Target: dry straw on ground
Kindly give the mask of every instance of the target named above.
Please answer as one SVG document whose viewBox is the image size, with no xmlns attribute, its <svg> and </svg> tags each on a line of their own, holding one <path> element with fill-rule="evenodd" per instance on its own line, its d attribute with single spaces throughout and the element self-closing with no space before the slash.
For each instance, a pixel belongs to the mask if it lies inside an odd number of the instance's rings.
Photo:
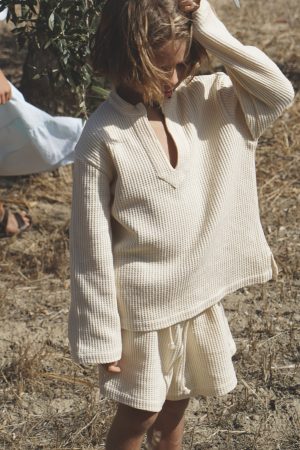
<svg viewBox="0 0 300 450">
<path fill-rule="evenodd" d="M 276 0 L 270 3 L 259 0 L 244 0 L 241 11 L 236 11 L 230 0 L 214 0 L 215 8 L 228 26 L 243 42 L 259 46 L 273 58 L 292 81 L 298 93 L 294 104 L 262 137 L 257 154 L 258 187 L 263 226 L 278 263 L 280 272 L 278 281 L 242 289 L 226 298 L 225 305 L 238 349 L 234 358 L 239 382 L 234 392 L 220 399 L 196 399 L 192 401 L 187 416 L 184 450 L 295 450 L 299 448 L 300 413 L 299 334 L 300 327 L 299 296 L 300 279 L 299 260 L 299 184 L 300 100 L 299 96 L 300 72 L 299 44 L 300 24 L 299 0 Z M 1 396 L 0 449 L 103 449 L 105 434 L 116 406 L 98 396 L 96 369 L 78 366 L 70 360 L 66 336 L 66 327 L 69 296 L 68 263 L 68 230 L 70 203 L 71 169 L 65 168 L 54 173 L 0 180 L 0 197 L 18 207 L 27 206 L 32 214 L 34 224 L 32 230 L 20 238 L 0 241 L 0 305 L 1 323 L 0 346 L 1 351 L 0 382 Z M 2 29 L 1 52 L 1 64 L 14 81 L 20 79 L 20 60 L 16 58 L 12 38 Z M 3 42 L 10 47 L 2 48 Z"/>
</svg>

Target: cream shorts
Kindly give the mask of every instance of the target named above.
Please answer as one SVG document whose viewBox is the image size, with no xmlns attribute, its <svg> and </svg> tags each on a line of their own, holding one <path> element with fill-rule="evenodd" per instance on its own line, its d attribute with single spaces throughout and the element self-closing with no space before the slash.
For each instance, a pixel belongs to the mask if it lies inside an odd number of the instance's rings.
<svg viewBox="0 0 300 450">
<path fill-rule="evenodd" d="M 218 303 L 197 316 L 188 320 L 160 330 L 145 332 L 122 330 L 122 339 L 123 351 L 120 363 L 121 373 L 117 374 L 108 373 L 103 367 L 99 365 L 100 385 L 100 394 L 116 401 L 138 409 L 156 412 L 160 411 L 166 399 L 171 400 L 185 399 L 194 396 L 221 396 L 233 390 L 237 383 L 232 357 L 236 349 L 222 304 Z"/>
</svg>

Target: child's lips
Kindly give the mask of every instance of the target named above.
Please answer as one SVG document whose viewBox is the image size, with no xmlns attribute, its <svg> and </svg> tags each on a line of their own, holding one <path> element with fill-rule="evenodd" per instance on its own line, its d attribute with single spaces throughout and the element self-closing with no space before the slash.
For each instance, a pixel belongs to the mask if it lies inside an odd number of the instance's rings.
<svg viewBox="0 0 300 450">
<path fill-rule="evenodd" d="M 164 93 L 166 97 L 170 98 L 172 96 L 173 92 L 173 90 L 171 89 L 167 90 L 165 90 Z"/>
<path fill-rule="evenodd" d="M 175 90 L 179 84 L 178 82 L 175 86 L 174 84 L 173 87 L 169 87 L 164 90 L 164 95 L 167 97 L 171 97 L 173 94 Z"/>
</svg>

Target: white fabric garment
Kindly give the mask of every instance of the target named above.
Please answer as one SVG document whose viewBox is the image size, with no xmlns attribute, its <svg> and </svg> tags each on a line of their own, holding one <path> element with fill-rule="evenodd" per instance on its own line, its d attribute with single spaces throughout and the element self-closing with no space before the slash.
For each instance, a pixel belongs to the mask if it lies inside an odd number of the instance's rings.
<svg viewBox="0 0 300 450">
<path fill-rule="evenodd" d="M 141 103 L 133 105 L 121 98 L 116 89 L 90 118 L 76 148 L 70 244 L 71 252 L 71 277 L 72 299 L 69 318 L 69 335 L 71 351 L 75 360 L 84 363 L 105 363 L 119 360 L 122 353 L 122 329 L 133 331 L 151 331 L 165 328 L 194 317 L 215 304 L 226 295 L 244 286 L 276 278 L 277 268 L 260 221 L 255 168 L 255 153 L 258 138 L 293 100 L 294 92 L 290 83 L 271 60 L 257 48 L 244 45 L 234 38 L 216 16 L 206 0 L 201 0 L 200 8 L 194 15 L 194 38 L 223 63 L 227 72 L 195 77 L 190 83 L 182 82 L 162 106 L 166 126 L 177 148 L 178 160 L 175 169 L 170 163 L 149 122 L 145 106 Z"/>
<path fill-rule="evenodd" d="M 0 105 L 0 176 L 11 176 L 31 174 L 55 169 L 60 166 L 73 162 L 74 158 L 74 148 L 80 136 L 83 126 L 83 120 L 78 118 L 65 117 L 59 116 L 54 117 L 26 102 L 23 96 L 15 86 L 11 85 L 12 89 L 12 99 L 4 105 Z"/>
<path fill-rule="evenodd" d="M 134 332 L 127 330 L 122 330 L 122 358 L 119 364 L 121 371 L 118 375 L 109 372 L 100 364 L 99 369 L 100 393 L 104 396 L 138 409 L 156 412 L 160 411 L 166 399 L 174 401 L 197 396 L 222 396 L 234 389 L 237 383 L 232 357 L 237 350 L 221 303 L 217 303 L 192 319 L 182 322 L 160 330 L 145 332 Z"/>
</svg>

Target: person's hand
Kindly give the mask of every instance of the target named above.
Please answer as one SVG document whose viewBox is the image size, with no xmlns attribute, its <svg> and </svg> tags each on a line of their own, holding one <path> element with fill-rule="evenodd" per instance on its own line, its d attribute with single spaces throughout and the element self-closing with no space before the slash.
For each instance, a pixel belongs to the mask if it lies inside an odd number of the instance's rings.
<svg viewBox="0 0 300 450">
<path fill-rule="evenodd" d="M 190 0 L 178 0 L 178 5 L 180 10 L 185 13 L 192 13 L 194 12 L 199 8 L 201 0 L 194 0 L 196 1 Z"/>
<path fill-rule="evenodd" d="M 0 105 L 3 104 L 4 104 L 10 100 L 11 98 L 12 93 L 11 92 L 11 87 L 8 81 L 1 70 L 0 71 Z"/>
<path fill-rule="evenodd" d="M 121 369 L 118 364 L 119 364 L 120 361 L 116 361 L 114 362 L 103 364 L 102 365 L 105 369 L 107 372 L 114 373 L 120 373 L 121 371 Z"/>
</svg>

